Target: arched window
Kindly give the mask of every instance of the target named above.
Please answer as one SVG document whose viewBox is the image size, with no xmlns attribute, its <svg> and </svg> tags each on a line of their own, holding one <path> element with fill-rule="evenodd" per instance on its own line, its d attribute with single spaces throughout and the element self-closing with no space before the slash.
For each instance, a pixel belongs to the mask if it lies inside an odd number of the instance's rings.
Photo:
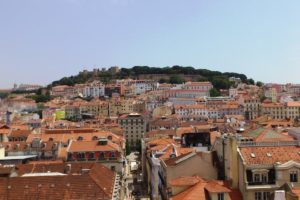
<svg viewBox="0 0 300 200">
<path fill-rule="evenodd" d="M 83 139 L 82 135 L 81 137 L 80 135 L 77 139 L 78 141 L 82 141 Z"/>
</svg>

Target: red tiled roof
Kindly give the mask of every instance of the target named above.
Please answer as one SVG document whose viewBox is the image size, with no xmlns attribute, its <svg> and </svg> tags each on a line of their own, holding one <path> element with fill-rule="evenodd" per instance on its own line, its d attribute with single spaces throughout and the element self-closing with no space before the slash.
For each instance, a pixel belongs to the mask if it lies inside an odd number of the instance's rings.
<svg viewBox="0 0 300 200">
<path fill-rule="evenodd" d="M 180 177 L 175 179 L 170 180 L 169 183 L 172 186 L 192 186 L 196 184 L 201 181 L 201 182 L 205 181 L 201 178 L 196 176 L 197 177 L 185 176 L 184 177 Z"/>
<path fill-rule="evenodd" d="M 225 182 L 223 181 L 214 180 L 208 181 L 208 182 L 198 177 L 191 177 L 199 181 L 193 181 L 196 182 L 193 186 L 182 192 L 172 197 L 171 196 L 171 200 L 200 200 L 198 199 L 205 200 L 210 200 L 209 193 L 228 193 L 230 197 L 231 200 L 241 200 L 243 199 L 241 194 L 239 190 L 233 189 Z M 175 185 L 176 187 L 181 186 L 179 185 Z M 184 186 L 189 186 L 187 185 L 181 185 Z M 188 181 L 187 177 L 185 179 Z"/>
<path fill-rule="evenodd" d="M 44 200 L 49 199 L 68 199 L 66 200 L 75 199 L 86 199 L 90 200 L 95 199 L 111 199 L 114 185 L 115 178 L 115 173 L 110 170 L 102 165 L 98 163 L 93 165 L 89 172 L 81 174 L 76 175 L 54 176 L 44 176 L 22 177 L 0 178 L 0 192 L 1 196 L 0 199 L 10 199 L 14 200 L 33 199 L 40 199 Z"/>
<path fill-rule="evenodd" d="M 197 184 L 191 187 L 183 192 L 180 193 L 172 197 L 171 196 L 171 200 L 204 200 L 208 200 L 208 194 L 206 193 L 205 192 L 204 188 L 206 184 L 206 182 L 198 182 Z"/>
<path fill-rule="evenodd" d="M 99 146 L 98 141 L 72 141 L 72 142 L 69 147 L 68 152 L 88 152 L 105 151 L 120 151 L 120 147 L 119 145 L 112 142 L 108 140 L 106 145 L 100 145 Z"/>
<path fill-rule="evenodd" d="M 224 183 L 223 181 L 219 181 L 213 180 L 211 181 L 210 181 L 206 184 L 205 189 L 206 189 L 211 193 L 229 193 L 231 190 L 225 186 L 224 187 Z"/>
<path fill-rule="evenodd" d="M 285 163 L 292 160 L 298 162 L 300 162 L 300 156 L 299 151 L 300 153 L 300 147 L 296 146 L 285 146 L 265 147 L 259 147 L 255 146 L 257 147 L 241 147 L 240 150 L 242 156 L 247 165 L 253 165 L 266 164 L 266 165 L 270 164 L 272 165 L 276 163 L 276 162 Z"/>
</svg>

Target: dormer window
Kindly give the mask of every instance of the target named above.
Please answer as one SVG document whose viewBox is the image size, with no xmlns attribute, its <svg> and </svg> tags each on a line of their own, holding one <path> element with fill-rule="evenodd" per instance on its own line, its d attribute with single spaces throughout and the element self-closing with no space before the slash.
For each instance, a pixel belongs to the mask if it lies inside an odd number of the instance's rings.
<svg viewBox="0 0 300 200">
<path fill-rule="evenodd" d="M 98 140 L 98 137 L 97 136 L 93 136 L 92 140 Z"/>
<path fill-rule="evenodd" d="M 106 138 L 100 138 L 98 141 L 98 145 L 104 145 L 102 146 L 107 145 L 108 141 Z"/>
</svg>

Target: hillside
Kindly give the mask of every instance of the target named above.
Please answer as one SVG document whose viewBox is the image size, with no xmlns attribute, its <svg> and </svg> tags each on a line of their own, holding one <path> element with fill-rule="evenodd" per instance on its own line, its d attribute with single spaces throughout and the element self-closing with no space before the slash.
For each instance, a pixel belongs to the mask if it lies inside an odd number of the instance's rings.
<svg viewBox="0 0 300 200">
<path fill-rule="evenodd" d="M 80 72 L 79 74 L 75 76 L 65 77 L 57 81 L 52 82 L 48 87 L 50 88 L 54 86 L 61 85 L 73 85 L 95 80 L 99 80 L 107 84 L 110 80 L 119 79 L 129 78 L 138 79 L 145 79 L 149 78 L 157 80 L 161 83 L 167 82 L 172 83 L 179 83 L 190 80 L 195 81 L 209 81 L 213 84 L 216 89 L 228 89 L 231 85 L 228 77 L 233 77 L 240 78 L 243 83 L 255 84 L 254 83 L 253 79 L 248 79 L 246 75 L 237 73 L 229 72 L 225 72 L 213 71 L 206 69 L 197 69 L 193 67 L 185 67 L 181 66 L 165 67 L 160 68 L 160 67 L 139 66 L 135 66 L 131 68 L 121 68 L 118 72 L 114 73 L 108 70 L 104 71 L 97 70 Z"/>
</svg>

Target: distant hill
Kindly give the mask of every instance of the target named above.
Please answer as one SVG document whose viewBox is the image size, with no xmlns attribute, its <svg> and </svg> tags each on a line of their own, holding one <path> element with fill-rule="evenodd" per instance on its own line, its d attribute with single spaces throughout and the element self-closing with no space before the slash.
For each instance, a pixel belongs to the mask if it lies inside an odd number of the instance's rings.
<svg viewBox="0 0 300 200">
<path fill-rule="evenodd" d="M 193 67 L 174 66 L 170 67 L 159 67 L 139 66 L 135 66 L 131 68 L 122 68 L 116 72 L 113 72 L 109 70 L 101 70 L 97 69 L 92 71 L 84 71 L 75 76 L 65 77 L 57 81 L 52 82 L 48 87 L 49 88 L 59 85 L 72 85 L 84 83 L 95 80 L 99 80 L 105 83 L 112 81 L 110 80 L 129 78 L 138 79 L 142 79 L 149 78 L 157 80 L 161 83 L 179 83 L 192 80 L 193 81 L 209 81 L 213 84 L 216 89 L 228 89 L 231 85 L 229 78 L 232 77 L 240 78 L 243 83 L 255 84 L 254 83 L 253 79 L 248 79 L 246 75 L 238 73 L 230 72 L 225 72 L 213 71 L 206 69 L 197 69 Z"/>
</svg>

